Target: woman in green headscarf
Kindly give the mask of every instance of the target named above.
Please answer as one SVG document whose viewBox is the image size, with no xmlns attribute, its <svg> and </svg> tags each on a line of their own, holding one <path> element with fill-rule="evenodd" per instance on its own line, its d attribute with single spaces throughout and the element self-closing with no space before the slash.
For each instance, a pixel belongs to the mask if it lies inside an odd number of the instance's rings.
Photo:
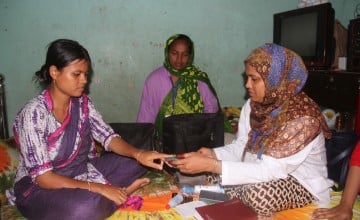
<svg viewBox="0 0 360 220">
<path fill-rule="evenodd" d="M 176 34 L 168 39 L 165 46 L 165 60 L 163 65 L 151 73 L 146 79 L 143 90 L 138 114 L 137 118 L 137 122 L 146 122 L 155 123 L 159 131 L 161 137 L 162 131 L 162 122 L 165 117 L 176 114 L 189 113 L 213 113 L 219 111 L 219 102 L 215 91 L 206 73 L 203 72 L 193 65 L 194 55 L 194 46 L 192 40 L 187 36 L 183 34 Z"/>
</svg>

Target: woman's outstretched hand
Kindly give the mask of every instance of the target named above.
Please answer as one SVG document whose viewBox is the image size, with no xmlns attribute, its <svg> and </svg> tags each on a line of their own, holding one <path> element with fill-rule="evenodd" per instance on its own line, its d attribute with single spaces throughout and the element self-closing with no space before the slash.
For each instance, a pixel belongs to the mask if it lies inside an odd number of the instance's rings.
<svg viewBox="0 0 360 220">
<path fill-rule="evenodd" d="M 192 153 L 188 153 L 182 154 L 182 159 L 175 160 L 170 163 L 171 165 L 177 167 L 181 173 L 194 174 L 204 172 L 217 172 L 218 164 L 219 166 L 219 161 L 216 159 L 210 157 L 199 152 L 190 152 Z"/>
<path fill-rule="evenodd" d="M 340 204 L 341 205 L 336 206 L 332 208 L 324 208 L 316 209 L 313 214 L 312 216 L 314 220 L 320 220 L 324 219 L 331 220 L 351 220 L 352 218 L 353 213 L 352 212 L 352 207 L 347 207 Z"/>
<path fill-rule="evenodd" d="M 156 151 L 149 151 L 141 150 L 135 155 L 135 159 L 140 163 L 143 165 L 156 169 L 161 170 L 163 169 L 164 159 L 165 158 L 171 156 L 171 155 L 159 153 Z"/>
<path fill-rule="evenodd" d="M 123 204 L 127 199 L 129 195 L 138 189 L 148 184 L 151 181 L 147 178 L 142 178 L 135 180 L 132 184 L 127 187 L 120 187 L 111 185 L 107 185 L 98 183 L 90 183 L 89 188 L 90 191 L 100 194 L 119 205 Z"/>
</svg>

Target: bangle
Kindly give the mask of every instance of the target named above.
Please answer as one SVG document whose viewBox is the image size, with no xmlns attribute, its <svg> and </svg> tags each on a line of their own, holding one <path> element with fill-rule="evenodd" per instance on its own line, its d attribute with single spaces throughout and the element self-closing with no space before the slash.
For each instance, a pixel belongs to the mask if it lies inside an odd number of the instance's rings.
<svg viewBox="0 0 360 220">
<path fill-rule="evenodd" d="M 219 161 L 216 159 L 215 158 L 214 166 L 213 167 L 213 172 L 214 170 L 213 174 L 214 172 L 215 174 L 217 167 Z"/>
<path fill-rule="evenodd" d="M 91 184 L 88 180 L 87 182 L 88 186 L 88 191 L 92 192 L 91 191 Z"/>
<path fill-rule="evenodd" d="M 145 150 L 139 150 L 136 155 L 135 158 L 138 163 L 140 163 L 139 159 L 141 155 L 144 151 Z"/>
</svg>

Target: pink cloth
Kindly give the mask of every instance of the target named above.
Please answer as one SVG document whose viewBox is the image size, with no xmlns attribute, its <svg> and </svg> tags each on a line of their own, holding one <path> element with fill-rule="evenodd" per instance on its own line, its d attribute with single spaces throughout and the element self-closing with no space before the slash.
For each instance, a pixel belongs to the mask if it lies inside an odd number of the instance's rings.
<svg viewBox="0 0 360 220">
<path fill-rule="evenodd" d="M 160 107 L 163 101 L 169 92 L 172 88 L 171 76 L 169 72 L 162 66 L 152 72 L 147 78 L 144 84 L 143 90 L 138 113 L 137 118 L 137 122 L 141 122 L 154 123 Z M 200 94 L 204 103 L 204 113 L 214 113 L 218 111 L 218 104 L 216 98 L 209 88 L 205 82 L 198 81 L 199 91 L 200 89 Z"/>
</svg>

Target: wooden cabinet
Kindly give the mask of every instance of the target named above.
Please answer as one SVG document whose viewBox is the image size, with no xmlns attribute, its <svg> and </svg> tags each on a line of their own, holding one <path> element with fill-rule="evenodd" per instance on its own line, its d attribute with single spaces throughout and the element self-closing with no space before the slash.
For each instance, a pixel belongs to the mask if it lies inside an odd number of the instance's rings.
<svg viewBox="0 0 360 220">
<path fill-rule="evenodd" d="M 360 123 L 356 118 L 358 110 L 358 105 L 360 86 L 360 73 L 356 72 L 338 71 L 310 71 L 309 74 L 308 79 L 305 85 L 304 90 L 311 98 L 319 104 L 322 109 L 330 108 L 339 113 L 341 117 L 335 128 L 336 131 L 355 131 L 360 126 L 356 123 Z"/>
<path fill-rule="evenodd" d="M 358 105 L 360 86 L 360 73 L 343 71 L 339 72 L 331 71 L 310 71 L 306 84 L 303 90 L 323 108 L 331 108 L 342 115 L 342 119 L 341 126 L 335 125 L 332 138 L 325 141 L 326 145 L 328 174 L 329 178 L 337 182 L 338 182 L 338 189 L 343 189 L 345 184 L 348 170 L 348 165 L 351 154 L 359 138 L 359 123 L 356 119 L 358 109 Z"/>
<path fill-rule="evenodd" d="M 331 108 L 339 112 L 343 112 L 356 113 L 358 110 L 358 99 L 360 83 L 360 73 L 355 72 L 337 71 L 310 71 L 309 74 L 308 79 L 303 90 L 323 108 Z"/>
</svg>

